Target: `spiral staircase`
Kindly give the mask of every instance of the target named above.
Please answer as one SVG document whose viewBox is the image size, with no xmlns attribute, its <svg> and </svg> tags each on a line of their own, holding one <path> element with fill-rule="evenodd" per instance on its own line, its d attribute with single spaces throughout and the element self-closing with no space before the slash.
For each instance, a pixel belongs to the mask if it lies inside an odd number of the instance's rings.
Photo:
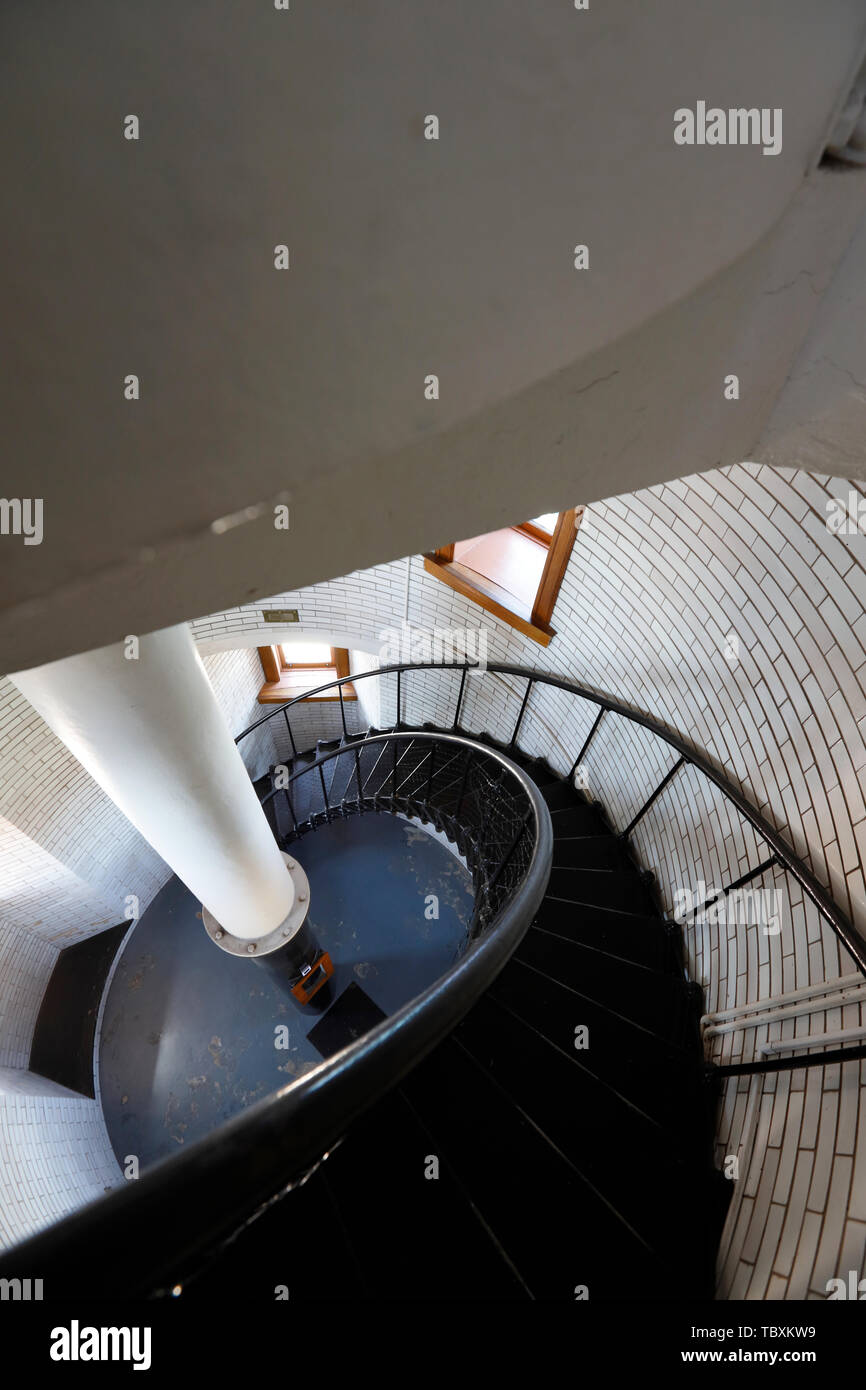
<svg viewBox="0 0 866 1390">
<path fill-rule="evenodd" d="M 269 1297 L 282 1286 L 292 1299 L 619 1299 L 639 1292 L 646 1298 L 711 1297 L 715 1254 L 728 1187 L 712 1163 L 714 1090 L 704 1071 L 699 1033 L 702 994 L 685 977 L 678 927 L 664 921 L 655 903 L 650 877 L 638 870 L 601 810 L 545 763 L 510 749 L 508 754 L 540 790 L 552 823 L 552 865 L 546 893 L 534 921 L 505 967 L 453 1032 L 388 1095 L 376 1104 L 302 1187 L 229 1246 L 186 1291 L 208 1296 L 230 1277 Z M 263 785 L 276 835 L 287 847 L 326 820 L 329 807 L 372 809 L 394 783 L 406 812 L 428 821 L 472 851 L 455 815 L 465 768 L 464 753 L 441 750 L 438 769 L 427 736 L 443 733 L 427 725 L 405 740 L 395 761 L 378 731 L 346 737 L 291 760 L 297 793 L 285 804 Z M 323 802 L 320 782 L 303 771 L 329 767 Z M 298 1229 L 313 1237 L 298 1244 Z"/>
<path fill-rule="evenodd" d="M 767 856 L 722 893 L 779 869 L 793 877 L 862 968 L 866 962 L 864 941 L 781 836 L 702 753 L 643 714 L 559 676 L 500 665 L 470 677 L 498 682 L 499 706 L 471 704 L 466 662 L 381 668 L 322 686 L 339 702 L 342 736 L 311 749 L 297 748 L 292 702 L 269 711 L 235 740 L 282 728 L 284 755 L 255 786 L 276 840 L 304 861 L 304 841 L 339 820 L 396 816 L 423 824 L 450 843 L 471 873 L 475 907 L 458 956 L 443 974 L 401 1008 L 337 1039 L 310 1073 L 259 1101 L 133 1181 L 12 1249 L 0 1261 L 0 1278 L 39 1273 L 59 1296 L 74 1289 L 85 1265 L 93 1296 L 213 1298 L 230 1285 L 253 1299 L 624 1301 L 712 1299 L 715 1258 L 731 1187 L 711 1159 L 718 1086 L 725 1076 L 830 1063 L 866 1055 L 866 1045 L 738 1064 L 708 1064 L 700 1042 L 701 989 L 688 979 L 680 925 L 661 912 L 652 875 L 633 858 L 632 830 L 685 765 L 715 785 L 766 846 Z M 578 773 L 604 719 L 638 724 L 668 749 L 669 768 L 624 826 L 580 788 Z M 563 692 L 581 708 L 585 737 L 569 769 L 520 745 L 536 702 Z M 348 682 L 377 681 L 385 729 L 368 728 L 343 695 Z M 409 675 L 425 684 L 448 680 L 457 700 L 446 717 L 443 690 L 420 702 L 405 695 Z M 477 729 L 479 708 L 496 709 L 498 738 Z M 436 720 L 413 717 L 432 705 Z"/>
</svg>

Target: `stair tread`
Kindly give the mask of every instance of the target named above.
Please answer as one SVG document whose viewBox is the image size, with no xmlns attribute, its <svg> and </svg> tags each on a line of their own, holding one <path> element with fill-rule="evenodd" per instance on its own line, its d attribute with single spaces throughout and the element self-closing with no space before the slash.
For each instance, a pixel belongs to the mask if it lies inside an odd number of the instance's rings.
<svg viewBox="0 0 866 1390">
<path fill-rule="evenodd" d="M 596 868 L 553 865 L 547 891 L 552 896 L 643 915 L 652 915 L 654 906 L 649 889 L 634 870 L 623 868 Z"/>
<path fill-rule="evenodd" d="M 690 1008 L 685 983 L 670 975 L 650 971 L 638 964 L 613 961 L 603 953 L 542 929 L 528 933 L 511 959 L 527 964 L 563 985 L 571 987 L 581 995 L 611 1010 L 621 1017 L 677 1045 L 687 1044 L 693 1037 L 687 1026 Z"/>
<path fill-rule="evenodd" d="M 436 1145 L 405 1096 L 396 1091 L 376 1104 L 328 1159 L 326 1173 L 352 1246 L 363 1255 L 364 1297 L 432 1299 L 527 1298 L 527 1292 L 446 1162 L 440 1158 L 438 1179 L 426 1179 L 424 1173 Z"/>
<path fill-rule="evenodd" d="M 653 1247 L 674 1244 L 695 1256 L 703 1246 L 703 1235 L 694 1210 L 711 1169 L 709 1136 L 698 1129 L 687 1146 L 678 1145 L 661 1125 L 583 1067 L 578 1053 L 567 1054 L 492 998 L 483 998 L 457 1028 L 454 1035 L 490 1073 L 504 1085 L 520 1106 L 574 1162 L 597 1190 L 614 1203 L 637 1232 Z M 569 1094 L 569 1105 L 562 1105 L 562 1094 Z"/>
<path fill-rule="evenodd" d="M 583 940 L 618 957 L 681 973 L 674 964 L 666 924 L 658 918 L 595 908 L 545 896 L 536 918 L 536 924 L 545 925 L 576 940 Z"/>
<path fill-rule="evenodd" d="M 689 1120 L 691 1107 L 701 1105 L 704 1072 L 702 1058 L 626 1018 L 576 990 L 548 976 L 530 964 L 514 956 L 490 987 L 490 994 L 569 1052 L 574 1047 L 576 1027 L 586 1026 L 590 1045 L 580 1059 L 600 1078 L 610 1080 L 621 1093 L 649 1115 L 669 1125 L 679 1134 Z"/>
<path fill-rule="evenodd" d="M 641 1238 L 562 1153 L 508 1098 L 485 1071 L 453 1038 L 449 1038 L 415 1069 L 402 1084 L 492 1229 L 496 1232 L 535 1298 L 573 1300 L 575 1285 L 586 1284 L 596 1298 L 621 1296 L 622 1269 L 659 1272 L 661 1262 Z"/>
</svg>

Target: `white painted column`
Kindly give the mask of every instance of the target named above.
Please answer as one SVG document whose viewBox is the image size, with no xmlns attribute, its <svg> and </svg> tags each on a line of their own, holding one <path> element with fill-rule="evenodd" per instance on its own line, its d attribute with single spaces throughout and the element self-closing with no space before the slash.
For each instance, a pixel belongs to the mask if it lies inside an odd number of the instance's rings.
<svg viewBox="0 0 866 1390">
<path fill-rule="evenodd" d="M 186 623 L 139 638 L 138 659 L 129 659 L 124 642 L 12 675 L 12 681 L 95 780 L 227 932 L 247 940 L 257 940 L 275 930 L 288 915 L 295 899 L 292 881 L 220 709 Z"/>
</svg>

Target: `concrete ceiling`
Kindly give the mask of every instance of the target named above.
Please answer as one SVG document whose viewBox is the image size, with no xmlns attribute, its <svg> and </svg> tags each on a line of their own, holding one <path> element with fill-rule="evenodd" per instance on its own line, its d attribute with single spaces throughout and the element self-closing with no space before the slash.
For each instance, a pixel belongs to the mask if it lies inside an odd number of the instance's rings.
<svg viewBox="0 0 866 1390">
<path fill-rule="evenodd" d="M 228 0 L 51 6 L 9 2 L 0 21 L 0 66 L 10 138 L 3 152 L 3 495 L 44 498 L 44 543 L 0 536 L 0 670 L 16 668 L 112 641 L 541 512 L 741 458 L 760 436 L 820 298 L 855 229 L 865 191 L 860 171 L 827 179 L 811 172 L 863 53 L 864 17 L 860 0 L 592 4 L 584 13 L 563 0 L 415 3 L 293 0 L 289 11 Z M 673 142 L 674 108 L 708 104 L 783 108 L 783 151 L 773 158 L 752 147 L 678 147 Z M 261 516 L 216 536 L 212 521 L 261 503 Z M 291 531 L 274 531 L 269 506 L 288 494 Z M 721 378 L 739 372 L 741 401 L 723 401 Z M 590 270 L 574 271 L 573 245 L 590 246 Z M 290 246 L 291 269 L 274 270 L 275 244 Z M 124 400 L 126 374 L 140 376 L 141 400 Z M 124 116 L 140 117 L 140 140 L 123 139 Z M 440 376 L 440 400 L 424 400 L 426 374 Z M 424 139 L 425 115 L 439 116 L 440 140 Z"/>
</svg>

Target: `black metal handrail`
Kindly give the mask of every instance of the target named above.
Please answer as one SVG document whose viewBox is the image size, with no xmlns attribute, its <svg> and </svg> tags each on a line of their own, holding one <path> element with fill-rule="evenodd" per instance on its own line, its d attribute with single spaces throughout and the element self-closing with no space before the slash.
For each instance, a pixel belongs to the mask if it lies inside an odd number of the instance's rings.
<svg viewBox="0 0 866 1390">
<path fill-rule="evenodd" d="M 550 686 L 571 693 L 598 706 L 598 713 L 569 774 L 572 778 L 588 750 L 606 713 L 617 715 L 639 725 L 673 748 L 680 757 L 647 799 L 622 833 L 627 838 L 682 766 L 692 766 L 724 794 L 773 851 L 771 858 L 708 900 L 707 905 L 768 869 L 774 863 L 790 873 L 852 956 L 861 972 L 866 976 L 866 940 L 770 822 L 701 750 L 656 720 L 592 688 L 535 669 L 509 664 L 485 664 L 457 661 L 393 664 L 331 681 L 270 710 L 236 737 L 237 744 L 269 720 L 283 714 L 293 747 L 289 710 L 304 700 L 336 686 L 340 688 L 344 732 L 346 728 L 341 686 L 395 673 L 397 685 L 396 728 L 401 726 L 400 688 L 404 671 L 463 671 L 452 728 L 458 730 L 467 670 L 473 670 L 527 680 L 527 685 L 508 747 L 514 747 L 534 684 Z"/>
<path fill-rule="evenodd" d="M 0 1277 L 39 1277 L 45 1281 L 46 1298 L 78 1290 L 83 1250 L 88 1252 L 87 1297 L 106 1298 L 164 1295 L 276 1199 L 305 1180 L 354 1120 L 442 1041 L 488 987 L 516 949 L 540 907 L 551 869 L 553 834 L 547 805 L 534 781 L 501 752 L 462 736 L 394 733 L 373 740 L 380 743 L 446 745 L 487 771 L 494 770 L 519 811 L 520 837 L 525 849 L 518 882 L 512 879 L 509 892 L 498 892 L 512 843 L 479 880 L 486 908 L 462 954 L 435 983 L 377 1026 L 302 1077 L 230 1119 L 212 1133 L 145 1171 L 141 1177 L 75 1212 L 13 1248 L 0 1259 Z M 466 825 L 468 772 L 449 822 L 451 829 L 465 829 L 464 843 L 479 853 L 497 841 L 486 842 L 471 817 Z M 348 751 L 344 747 L 316 760 L 315 769 Z M 332 808 L 326 792 L 324 812 L 347 807 Z M 424 811 L 423 798 L 410 803 Z M 386 808 L 387 794 L 375 810 Z"/>
</svg>

